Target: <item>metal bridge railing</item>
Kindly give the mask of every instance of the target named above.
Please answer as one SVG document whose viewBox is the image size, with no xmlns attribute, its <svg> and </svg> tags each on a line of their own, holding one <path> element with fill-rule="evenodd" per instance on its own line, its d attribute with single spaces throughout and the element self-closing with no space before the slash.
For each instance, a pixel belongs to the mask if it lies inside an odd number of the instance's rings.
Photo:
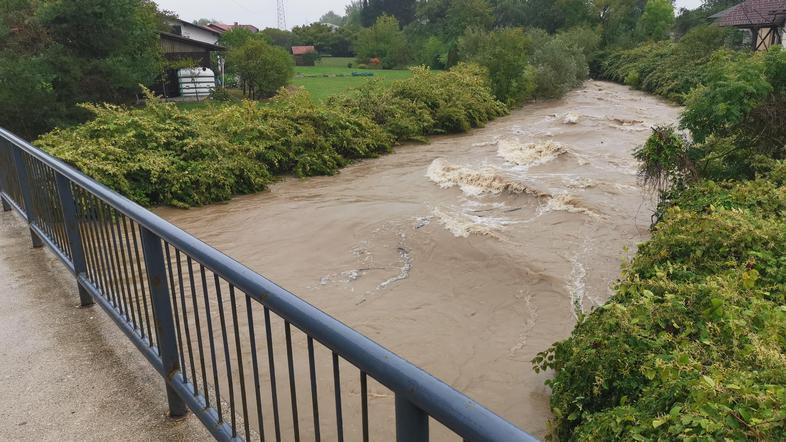
<svg viewBox="0 0 786 442">
<path fill-rule="evenodd" d="M 428 441 L 430 418 L 443 426 L 434 426 L 431 432 L 469 441 L 532 441 L 537 440 L 456 390 L 244 266 L 7 131 L 0 128 L 0 197 L 5 211 L 14 209 L 28 222 L 34 247 L 48 246 L 76 277 L 82 306 L 99 303 L 164 378 L 171 416 L 184 416 L 190 408 L 218 440 L 369 440 Z"/>
</svg>

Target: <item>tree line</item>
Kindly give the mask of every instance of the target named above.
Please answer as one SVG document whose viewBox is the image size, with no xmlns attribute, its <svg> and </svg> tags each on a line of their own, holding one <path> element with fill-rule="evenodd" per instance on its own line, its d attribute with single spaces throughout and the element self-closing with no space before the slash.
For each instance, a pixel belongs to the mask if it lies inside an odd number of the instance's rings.
<svg viewBox="0 0 786 442">
<path fill-rule="evenodd" d="M 445 70 L 463 61 L 479 63 L 489 70 L 499 99 L 512 105 L 527 97 L 538 68 L 531 60 L 556 56 L 538 46 L 547 42 L 543 35 L 557 36 L 565 51 L 582 52 L 587 59 L 596 48 L 632 47 L 643 41 L 655 41 L 678 37 L 706 20 L 709 15 L 731 4 L 736 0 L 707 0 L 699 10 L 683 11 L 676 17 L 670 0 L 353 0 L 341 15 L 330 11 L 317 22 L 287 30 L 267 28 L 252 37 L 240 31 L 225 34 L 220 42 L 230 48 L 229 67 L 254 72 L 254 80 L 246 83 L 248 94 L 257 99 L 271 96 L 292 77 L 290 46 L 314 45 L 320 54 L 356 58 L 356 65 L 376 63 L 383 68 L 402 68 L 419 65 Z M 77 103 L 131 103 L 140 95 L 140 85 L 151 85 L 164 74 L 167 65 L 160 52 L 157 31 L 169 29 L 165 19 L 173 14 L 159 10 L 152 0 L 0 0 L 0 124 L 30 139 L 57 126 L 66 126 L 85 121 L 90 115 Z M 557 95 L 561 87 L 552 87 L 556 92 L 545 96 Z M 543 72 L 540 81 L 548 80 Z"/>
</svg>

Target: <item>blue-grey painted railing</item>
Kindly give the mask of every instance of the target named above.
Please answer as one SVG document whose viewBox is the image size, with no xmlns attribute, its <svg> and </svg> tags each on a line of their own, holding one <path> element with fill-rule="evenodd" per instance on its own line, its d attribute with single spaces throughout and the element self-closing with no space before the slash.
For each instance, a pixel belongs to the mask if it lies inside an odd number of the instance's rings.
<svg viewBox="0 0 786 442">
<path fill-rule="evenodd" d="M 171 416 L 183 416 L 190 408 L 217 440 L 264 440 L 337 439 L 384 439 L 395 431 L 397 441 L 422 442 L 429 439 L 429 416 L 466 441 L 534 441 L 534 438 L 451 387 L 239 263 L 7 131 L 0 128 L 0 196 L 4 210 L 16 210 L 29 224 L 33 247 L 48 246 L 76 277 L 82 306 L 98 303 L 165 379 Z M 394 393 L 390 410 L 375 413 L 379 421 L 371 420 L 369 377 Z M 332 375 L 318 379 L 317 349 L 330 356 Z M 342 375 L 341 364 L 358 372 L 349 385 L 350 394 L 359 396 L 349 404 L 341 394 L 347 391 L 347 371 Z M 309 405 L 298 404 L 298 394 L 311 396 Z M 299 364 L 294 355 L 298 336 L 301 350 Z M 360 407 L 359 414 L 344 414 L 348 407 Z M 276 380 L 276 369 L 287 374 L 285 381 Z M 383 418 L 395 409 L 395 424 Z M 303 344 L 307 349 L 307 365 L 304 361 Z M 321 400 L 331 404 L 327 413 Z M 386 431 L 381 424 L 395 426 Z"/>
</svg>

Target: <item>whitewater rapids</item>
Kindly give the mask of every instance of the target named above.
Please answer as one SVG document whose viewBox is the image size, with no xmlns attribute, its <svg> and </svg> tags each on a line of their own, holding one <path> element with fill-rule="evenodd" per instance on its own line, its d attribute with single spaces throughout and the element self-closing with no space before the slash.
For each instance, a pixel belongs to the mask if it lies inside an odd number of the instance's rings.
<svg viewBox="0 0 786 442">
<path fill-rule="evenodd" d="M 429 145 L 415 144 L 396 148 L 396 153 L 349 166 L 336 176 L 284 180 L 263 193 L 236 198 L 229 203 L 188 210 L 160 209 L 159 214 L 438 377 L 539 438 L 547 430 L 549 389 L 543 385 L 550 373 L 535 374 L 529 361 L 539 352 L 569 335 L 579 312 L 588 312 L 604 302 L 624 260 L 647 237 L 654 201 L 638 184 L 632 151 L 646 140 L 651 126 L 676 122 L 680 109 L 651 96 L 615 84 L 591 81 L 559 100 L 530 104 L 469 134 L 434 138 Z M 370 384 L 371 422 L 386 423 L 391 433 L 377 435 L 376 440 L 392 440 L 392 394 Z M 356 429 L 357 378 L 349 376 L 343 386 L 346 425 Z M 328 386 L 331 369 L 329 354 L 317 362 Z M 434 423 L 432 440 L 451 440 Z M 305 342 L 295 341 L 295 358 L 303 358 Z M 335 440 L 329 424 L 324 424 L 322 438 Z M 320 391 L 320 400 L 332 401 L 331 390 Z M 342 377 L 358 374 L 342 367 Z M 298 392 L 309 392 L 306 384 Z"/>
</svg>

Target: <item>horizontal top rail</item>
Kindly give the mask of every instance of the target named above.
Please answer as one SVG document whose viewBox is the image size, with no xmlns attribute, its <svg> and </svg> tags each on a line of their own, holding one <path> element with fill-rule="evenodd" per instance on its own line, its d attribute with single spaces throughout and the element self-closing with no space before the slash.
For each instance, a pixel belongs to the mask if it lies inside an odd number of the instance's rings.
<svg viewBox="0 0 786 442">
<path fill-rule="evenodd" d="M 339 355 L 467 440 L 476 441 L 538 441 L 533 437 L 450 386 L 390 351 L 348 326 L 262 276 L 128 199 L 88 177 L 64 162 L 44 152 L 4 129 L 0 128 L 0 136 L 61 174 L 72 182 L 93 194 L 120 212 L 169 243 L 183 251 L 271 310 Z"/>
</svg>

